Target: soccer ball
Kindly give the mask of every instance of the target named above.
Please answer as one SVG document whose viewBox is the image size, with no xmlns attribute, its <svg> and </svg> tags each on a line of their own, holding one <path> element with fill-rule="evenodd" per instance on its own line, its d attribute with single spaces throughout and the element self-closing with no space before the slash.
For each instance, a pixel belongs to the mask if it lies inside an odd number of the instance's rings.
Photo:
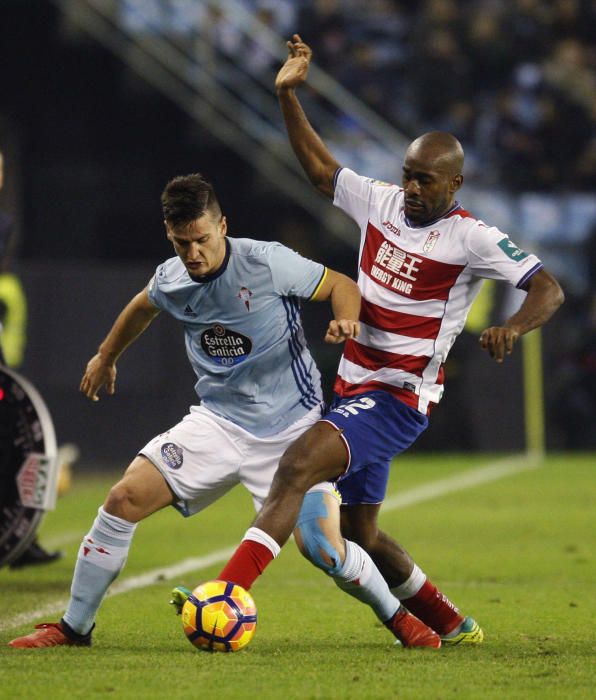
<svg viewBox="0 0 596 700">
<path fill-rule="evenodd" d="M 238 585 L 220 580 L 214 580 L 198 585 L 184 603 L 181 614 L 184 632 L 191 643 L 200 650 L 211 651 L 235 652 L 248 645 L 256 632 L 257 612 L 253 598 L 245 589 Z"/>
</svg>

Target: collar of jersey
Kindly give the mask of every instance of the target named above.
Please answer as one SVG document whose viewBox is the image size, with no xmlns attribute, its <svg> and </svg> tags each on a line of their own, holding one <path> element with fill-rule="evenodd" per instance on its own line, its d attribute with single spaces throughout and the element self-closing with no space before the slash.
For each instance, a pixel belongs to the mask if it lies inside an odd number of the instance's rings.
<svg viewBox="0 0 596 700">
<path fill-rule="evenodd" d="M 214 272 L 210 274 L 202 276 L 199 278 L 191 278 L 192 281 L 200 284 L 204 284 L 212 282 L 224 273 L 228 265 L 231 251 L 231 245 L 227 237 L 225 239 L 226 250 L 224 259 L 220 267 Z"/>
<path fill-rule="evenodd" d="M 446 213 L 435 219 L 429 222 L 427 222 L 419 226 L 416 226 L 410 223 L 407 217 L 404 212 L 404 219 L 406 223 L 409 228 L 420 228 L 420 229 L 428 227 L 436 223 L 441 220 L 450 216 L 456 211 L 461 208 L 460 202 L 455 201 L 453 206 Z"/>
</svg>

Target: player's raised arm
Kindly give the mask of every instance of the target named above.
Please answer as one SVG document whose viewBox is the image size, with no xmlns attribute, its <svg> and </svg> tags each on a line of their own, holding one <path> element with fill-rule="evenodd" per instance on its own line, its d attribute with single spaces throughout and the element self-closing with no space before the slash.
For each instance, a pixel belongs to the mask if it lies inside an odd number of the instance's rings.
<svg viewBox="0 0 596 700">
<path fill-rule="evenodd" d="M 322 193 L 330 198 L 334 196 L 333 180 L 335 172 L 340 167 L 309 122 L 296 95 L 295 89 L 306 81 L 309 66 L 312 56 L 312 52 L 309 46 L 303 42 L 299 35 L 295 34 L 287 43 L 289 51 L 288 58 L 278 73 L 275 83 L 276 90 L 291 145 L 299 161 L 312 184 Z"/>
<path fill-rule="evenodd" d="M 528 282 L 527 296 L 519 310 L 501 326 L 486 328 L 480 336 L 481 347 L 489 352 L 490 356 L 499 363 L 503 362 L 505 355 L 511 354 L 514 345 L 520 336 L 546 323 L 564 301 L 564 294 L 559 284 L 555 278 L 543 269 L 533 275 Z"/>
<path fill-rule="evenodd" d="M 323 301 L 330 299 L 334 318 L 329 324 L 325 337 L 325 343 L 338 344 L 348 339 L 357 337 L 360 332 L 360 325 L 358 320 L 360 311 L 361 297 L 357 284 L 347 276 L 327 268 L 322 284 L 315 292 L 310 300 Z"/>
<path fill-rule="evenodd" d="M 107 393 L 111 395 L 115 393 L 116 369 L 116 361 L 125 349 L 148 327 L 159 311 L 148 299 L 147 289 L 142 289 L 127 305 L 120 314 L 106 337 L 100 345 L 97 353 L 88 363 L 80 384 L 80 390 L 91 400 L 98 401 L 97 392 L 105 385 Z"/>
</svg>

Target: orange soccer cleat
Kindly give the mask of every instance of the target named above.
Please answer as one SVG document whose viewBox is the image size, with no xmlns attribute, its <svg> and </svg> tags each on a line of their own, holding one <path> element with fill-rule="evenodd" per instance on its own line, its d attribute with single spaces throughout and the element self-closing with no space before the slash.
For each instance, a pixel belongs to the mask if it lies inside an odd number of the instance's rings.
<svg viewBox="0 0 596 700">
<path fill-rule="evenodd" d="M 35 626 L 36 631 L 28 635 L 16 638 L 9 642 L 8 645 L 15 648 L 44 648 L 64 645 L 91 647 L 91 634 L 81 635 L 76 639 L 72 638 L 66 634 L 63 625 L 60 623 L 43 623 Z"/>
<path fill-rule="evenodd" d="M 407 648 L 420 647 L 425 647 L 437 649 L 441 647 L 441 639 L 439 635 L 417 618 L 402 607 L 400 607 L 396 613 L 386 625 L 393 633 L 400 644 Z"/>
</svg>

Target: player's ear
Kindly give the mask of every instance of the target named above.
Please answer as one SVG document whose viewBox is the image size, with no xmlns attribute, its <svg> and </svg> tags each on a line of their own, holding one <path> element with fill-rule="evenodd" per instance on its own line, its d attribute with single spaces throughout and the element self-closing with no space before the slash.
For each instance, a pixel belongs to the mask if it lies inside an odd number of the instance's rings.
<svg viewBox="0 0 596 700">
<path fill-rule="evenodd" d="M 459 190 L 461 187 L 463 183 L 463 175 L 461 174 L 457 174 L 452 178 L 451 183 L 451 192 L 455 192 Z"/>
<path fill-rule="evenodd" d="M 168 239 L 168 240 L 172 241 L 172 239 L 173 233 L 171 228 L 168 224 L 167 221 L 164 220 L 164 224 L 166 232 L 166 236 Z"/>
<path fill-rule="evenodd" d="M 227 222 L 226 217 L 222 215 L 222 216 L 219 223 L 220 232 L 223 238 L 227 233 Z"/>
</svg>

